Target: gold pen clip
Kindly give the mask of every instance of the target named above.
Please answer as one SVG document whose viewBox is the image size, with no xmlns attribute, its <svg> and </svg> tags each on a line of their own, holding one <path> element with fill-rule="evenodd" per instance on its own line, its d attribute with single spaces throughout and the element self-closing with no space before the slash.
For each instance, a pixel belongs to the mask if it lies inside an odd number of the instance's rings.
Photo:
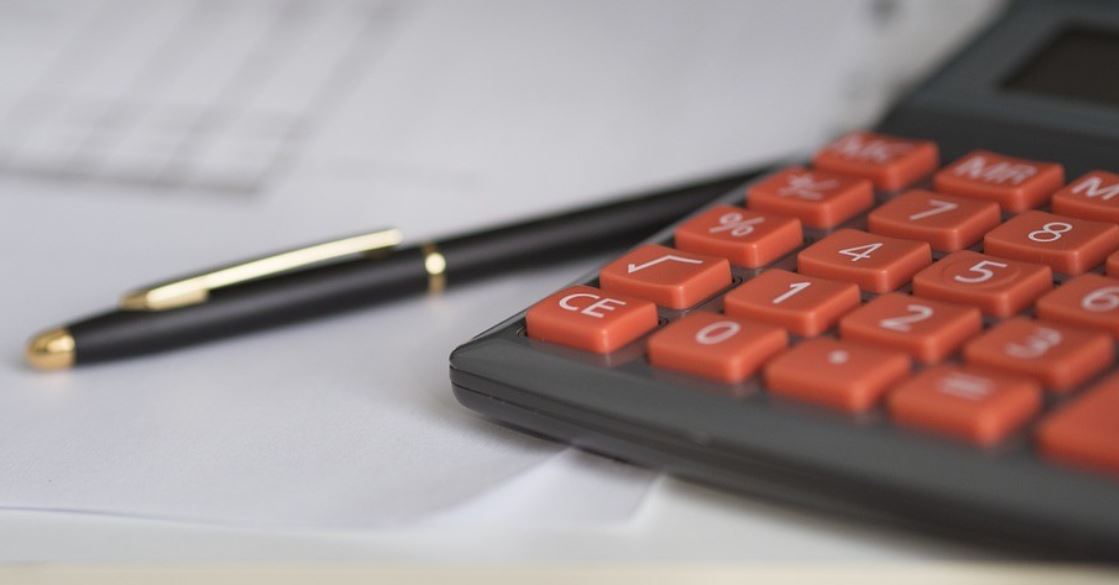
<svg viewBox="0 0 1119 585">
<path fill-rule="evenodd" d="M 315 244 L 217 268 L 198 274 L 159 283 L 126 293 L 120 300 L 120 307 L 125 310 L 144 311 L 159 311 L 183 307 L 205 302 L 213 290 L 250 281 L 264 279 L 283 273 L 292 272 L 352 255 L 366 254 L 394 247 L 400 244 L 403 238 L 401 231 L 394 227 L 372 232 Z"/>
</svg>

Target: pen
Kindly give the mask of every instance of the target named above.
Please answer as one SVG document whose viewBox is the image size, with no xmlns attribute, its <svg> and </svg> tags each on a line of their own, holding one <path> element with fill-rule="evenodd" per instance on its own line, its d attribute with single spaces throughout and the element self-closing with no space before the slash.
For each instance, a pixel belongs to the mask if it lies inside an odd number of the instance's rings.
<svg viewBox="0 0 1119 585">
<path fill-rule="evenodd" d="M 151 285 L 124 294 L 116 309 L 37 334 L 27 345 L 26 360 L 33 367 L 49 370 L 147 354 L 317 317 L 424 291 L 438 292 L 447 286 L 503 272 L 607 251 L 636 242 L 761 172 L 755 167 L 608 203 L 401 248 L 402 233 L 393 227 L 268 255 Z"/>
</svg>

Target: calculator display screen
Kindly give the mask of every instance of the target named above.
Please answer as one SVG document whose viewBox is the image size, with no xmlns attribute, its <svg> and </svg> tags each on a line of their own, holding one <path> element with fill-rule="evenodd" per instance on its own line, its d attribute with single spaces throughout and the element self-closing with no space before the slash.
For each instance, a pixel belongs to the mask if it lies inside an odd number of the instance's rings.
<svg viewBox="0 0 1119 585">
<path fill-rule="evenodd" d="M 1119 108 L 1119 32 L 1079 28 L 1071 28 L 1061 32 L 1003 84 L 1004 89 L 1088 101 Z"/>
</svg>

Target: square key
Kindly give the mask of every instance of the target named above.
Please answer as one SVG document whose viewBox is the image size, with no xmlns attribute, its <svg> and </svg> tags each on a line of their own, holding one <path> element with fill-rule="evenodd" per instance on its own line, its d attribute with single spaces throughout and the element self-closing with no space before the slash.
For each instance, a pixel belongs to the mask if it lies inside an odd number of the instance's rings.
<svg viewBox="0 0 1119 585">
<path fill-rule="evenodd" d="M 800 167 L 791 167 L 753 184 L 748 188 L 747 205 L 751 210 L 764 213 L 773 213 L 797 218 L 811 228 L 831 228 L 853 217 L 871 206 L 874 200 L 872 184 L 868 180 L 846 176 L 819 170 L 810 170 Z"/>
<path fill-rule="evenodd" d="M 898 424 L 964 440 L 983 446 L 988 446 L 998 442 L 1019 428 L 1039 411 L 1042 404 L 1040 387 L 1028 378 L 1004 375 L 946 365 L 928 369 L 898 386 L 889 396 L 887 406 L 892 419 Z"/>
<path fill-rule="evenodd" d="M 1103 262 L 1109 253 L 1119 248 L 1119 227 L 1115 224 L 1065 217 L 1039 211 L 1027 211 L 1013 218 L 986 234 L 984 238 L 984 252 L 995 256 L 1047 264 L 1055 271 L 1071 275 L 1080 274 Z"/>
<path fill-rule="evenodd" d="M 1007 318 L 1027 307 L 1037 298 L 1052 289 L 1052 271 L 1048 266 L 999 258 L 965 250 L 951 253 L 915 275 L 913 279 L 913 291 L 916 296 L 974 306 L 986 314 Z"/>
<path fill-rule="evenodd" d="M 676 309 L 684 309 L 695 305 L 731 284 L 732 280 L 729 263 L 726 259 L 689 252 L 685 252 L 658 245 L 644 245 L 633 250 L 601 269 L 599 276 L 601 286 L 606 291 L 632 295 L 652 301 L 659 305 Z"/>
<path fill-rule="evenodd" d="M 1035 321 L 1025 317 L 1017 317 L 1000 323 L 981 336 L 966 344 L 963 353 L 968 364 L 1031 377 L 1053 390 L 1061 392 L 1067 391 L 1106 368 L 1113 360 L 1113 341 L 1106 333 Z"/>
<path fill-rule="evenodd" d="M 974 308 L 913 297 L 902 293 L 889 293 L 875 299 L 842 318 L 840 322 L 840 334 L 843 339 L 891 348 L 904 351 L 917 360 L 928 364 L 937 363 L 954 352 L 959 345 L 982 330 L 982 317 L 980 311 Z"/>
<path fill-rule="evenodd" d="M 682 372 L 729 383 L 740 382 L 753 375 L 766 360 L 787 347 L 788 336 L 785 330 L 774 326 L 750 322 L 710 312 L 698 311 L 674 322 L 649 338 L 648 353 L 651 364 L 656 367 Z"/>
<path fill-rule="evenodd" d="M 860 302 L 859 288 L 853 284 L 830 281 L 772 268 L 758 275 L 732 290 L 724 296 L 724 310 L 729 315 L 776 325 L 787 329 L 799 335 L 809 337 L 818 335 L 829 329 L 842 315 L 858 306 Z"/>
<path fill-rule="evenodd" d="M 765 381 L 768 391 L 774 394 L 854 413 L 863 412 L 873 408 L 889 387 L 909 373 L 910 367 L 909 357 L 900 352 L 875 348 L 827 338 L 816 338 L 802 343 L 771 360 L 765 368 Z"/>
<path fill-rule="evenodd" d="M 1063 284 L 1039 299 L 1036 305 L 1036 311 L 1039 317 L 1045 320 L 1072 326 L 1106 331 L 1119 341 L 1119 279 L 1110 278 L 1094 274 L 1083 274 Z"/>
<path fill-rule="evenodd" d="M 931 249 L 928 243 L 887 237 L 852 229 L 843 229 L 831 234 L 800 252 L 797 257 L 798 272 L 809 275 L 855 283 L 864 290 L 872 292 L 888 292 L 896 289 L 910 280 L 913 275 L 932 262 Z"/>
<path fill-rule="evenodd" d="M 902 189 L 934 171 L 940 162 L 937 145 L 931 141 L 907 139 L 867 132 L 852 132 L 840 138 L 818 152 L 813 159 L 813 167 L 833 172 L 870 179 L 878 189 L 891 191 Z"/>
<path fill-rule="evenodd" d="M 1119 376 L 1111 376 L 1042 421 L 1038 428 L 1036 438 L 1042 456 L 1055 462 L 1079 468 L 1119 474 L 1119 416 Z"/>
<path fill-rule="evenodd" d="M 659 322 L 655 304 L 638 298 L 604 292 L 592 287 L 579 285 L 564 289 L 533 305 L 526 313 L 526 333 L 531 338 L 563 345 L 597 353 L 610 353 L 633 341 L 656 327 Z"/>
<path fill-rule="evenodd" d="M 763 266 L 789 253 L 803 243 L 802 225 L 798 219 L 769 214 L 764 214 L 727 205 L 720 205 L 712 208 L 686 221 L 675 229 L 675 245 L 678 249 L 727 258 L 732 264 L 752 268 Z"/>
<path fill-rule="evenodd" d="M 1065 178 L 1062 165 L 1015 158 L 977 149 L 937 173 L 934 177 L 934 187 L 936 191 L 996 201 L 1004 210 L 1018 212 L 1037 207 L 1045 202 L 1053 192 L 1060 188 Z"/>
<path fill-rule="evenodd" d="M 1111 173 L 1097 170 L 1082 176 L 1054 194 L 1051 204 L 1054 213 L 1079 218 L 1119 223 L 1119 174 Z"/>
<path fill-rule="evenodd" d="M 874 209 L 868 216 L 868 227 L 870 232 L 894 237 L 928 242 L 934 250 L 949 252 L 964 249 L 979 241 L 987 231 L 998 225 L 1001 220 L 999 206 L 993 202 L 941 194 L 923 190 L 911 190 Z"/>
</svg>

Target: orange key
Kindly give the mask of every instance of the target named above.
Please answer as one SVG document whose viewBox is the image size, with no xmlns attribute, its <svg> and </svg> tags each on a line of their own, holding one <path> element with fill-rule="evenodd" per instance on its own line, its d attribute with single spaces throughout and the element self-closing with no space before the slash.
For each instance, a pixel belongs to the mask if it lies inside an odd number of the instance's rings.
<svg viewBox="0 0 1119 585">
<path fill-rule="evenodd" d="M 970 364 L 989 367 L 1015 374 L 1030 376 L 1055 391 L 1067 391 L 1107 367 L 1113 359 L 1113 343 L 1109 335 L 1105 333 L 1069 327 L 1045 322 L 1038 322 L 1025 317 L 1017 317 L 1000 323 L 978 338 L 966 344 L 963 351 L 966 361 Z"/>
<path fill-rule="evenodd" d="M 1069 281 L 1039 299 L 1036 305 L 1037 315 L 1043 319 L 1074 326 L 1108 331 L 1119 340 L 1119 280 L 1094 274 L 1084 274 Z"/>
<path fill-rule="evenodd" d="M 899 293 L 890 293 L 881 296 L 843 317 L 840 322 L 840 334 L 844 339 L 889 347 L 906 352 L 919 361 L 930 364 L 939 362 L 955 351 L 958 346 L 969 338 L 979 333 L 982 327 L 982 318 L 979 309 L 913 297 Z"/>
<path fill-rule="evenodd" d="M 648 353 L 650 361 L 656 367 L 679 371 L 729 383 L 739 382 L 753 375 L 764 362 L 787 346 L 788 336 L 784 329 L 769 325 L 753 323 L 714 313 L 700 311 L 684 317 L 651 336 L 648 341 Z"/>
<path fill-rule="evenodd" d="M 808 170 L 801 167 L 792 167 L 753 184 L 748 188 L 747 205 L 750 209 L 760 212 L 775 213 L 798 218 L 807 226 L 818 228 L 830 228 L 843 222 L 870 207 L 873 202 L 873 188 L 870 181 L 817 170 Z"/>
<path fill-rule="evenodd" d="M 928 242 L 934 250 L 950 252 L 966 248 L 980 240 L 987 231 L 1000 223 L 1000 211 L 997 203 L 941 194 L 922 190 L 911 190 L 874 209 L 868 216 L 869 231 L 884 235 Z"/>
<path fill-rule="evenodd" d="M 1073 217 L 1119 223 L 1119 175 L 1102 171 L 1093 171 L 1072 182 L 1053 196 L 1051 205 L 1054 212 Z"/>
<path fill-rule="evenodd" d="M 682 309 L 693 306 L 731 284 L 732 280 L 729 263 L 726 259 L 677 250 L 659 245 L 645 245 L 631 251 L 602 269 L 599 278 L 602 288 L 607 291 L 633 295 L 653 301 L 659 305 L 677 309 Z"/>
<path fill-rule="evenodd" d="M 866 411 L 874 406 L 890 386 L 908 374 L 910 366 L 909 359 L 904 353 L 869 347 L 828 338 L 817 338 L 800 344 L 770 361 L 765 368 L 765 383 L 771 393 L 854 413 Z"/>
<path fill-rule="evenodd" d="M 758 275 L 732 290 L 724 296 L 724 311 L 730 315 L 755 320 L 783 327 L 801 336 L 815 336 L 827 330 L 845 313 L 859 305 L 860 297 L 858 286 L 816 278 L 773 268 Z"/>
<path fill-rule="evenodd" d="M 564 289 L 533 305 L 526 313 L 527 335 L 532 338 L 599 353 L 609 353 L 631 342 L 657 326 L 658 318 L 655 305 L 647 301 L 623 295 L 609 294 L 592 287 L 579 285 Z"/>
<path fill-rule="evenodd" d="M 1080 274 L 1104 261 L 1108 254 L 1119 248 L 1119 225 L 1064 217 L 1038 211 L 1027 211 L 1011 219 L 988 233 L 984 238 L 984 252 L 996 256 L 1048 264 L 1055 271 L 1071 275 Z"/>
<path fill-rule="evenodd" d="M 916 296 L 975 306 L 987 314 L 1007 318 L 1027 307 L 1039 296 L 1052 289 L 1052 271 L 1048 266 L 998 258 L 965 250 L 951 253 L 913 277 L 913 289 Z"/>
<path fill-rule="evenodd" d="M 801 251 L 797 257 L 798 271 L 804 274 L 853 282 L 865 290 L 873 292 L 886 292 L 894 290 L 911 279 L 914 274 L 931 263 L 931 249 L 928 243 L 892 238 L 851 229 L 841 229 Z"/>
<path fill-rule="evenodd" d="M 787 254 L 804 242 L 800 220 L 771 214 L 763 214 L 723 204 L 708 210 L 686 221 L 675 230 L 675 244 L 678 249 L 727 258 L 733 264 L 753 268 L 765 265 Z"/>
<path fill-rule="evenodd" d="M 823 170 L 870 179 L 877 188 L 892 191 L 900 189 L 931 173 L 940 164 L 937 145 L 931 141 L 906 139 L 868 132 L 853 132 L 842 137 L 817 153 L 813 160 L 813 166 Z"/>
<path fill-rule="evenodd" d="M 1115 252 L 1108 257 L 1106 263 L 1106 271 L 1109 276 L 1119 277 L 1119 252 Z"/>
<path fill-rule="evenodd" d="M 1119 474 L 1119 421 L 1119 376 L 1111 376 L 1042 421 L 1038 428 L 1036 437 L 1040 452 L 1045 457 L 1059 463 L 1075 467 Z"/>
<path fill-rule="evenodd" d="M 961 439 L 985 446 L 998 442 L 1017 429 L 1038 412 L 1041 406 L 1041 391 L 1037 384 L 1026 378 L 1008 376 L 945 365 L 931 368 L 904 382 L 890 394 L 887 404 L 891 417 L 899 424 Z"/>
<path fill-rule="evenodd" d="M 1044 203 L 1053 192 L 1060 188 L 1064 180 L 1064 169 L 1060 164 L 1032 161 L 1005 156 L 977 149 L 937 173 L 933 178 L 936 191 L 997 201 L 1004 210 L 1017 212 L 1036 207 Z"/>
</svg>

